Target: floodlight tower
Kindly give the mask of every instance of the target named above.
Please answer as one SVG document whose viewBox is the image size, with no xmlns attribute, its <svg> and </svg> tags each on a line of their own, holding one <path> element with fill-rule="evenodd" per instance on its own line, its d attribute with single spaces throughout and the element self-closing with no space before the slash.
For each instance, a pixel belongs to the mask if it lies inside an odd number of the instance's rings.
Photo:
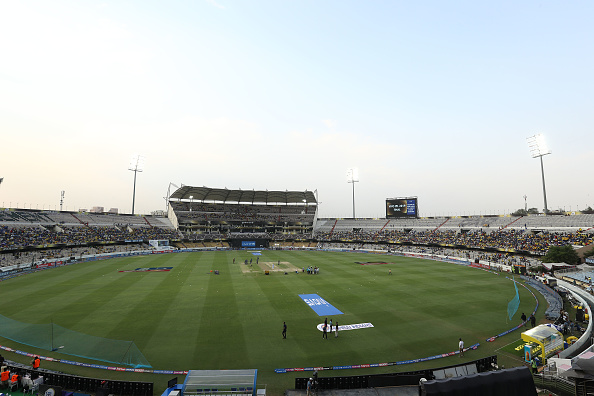
<svg viewBox="0 0 594 396">
<path fill-rule="evenodd" d="M 143 171 L 143 159 L 140 155 L 136 155 L 130 160 L 129 170 L 134 172 L 133 198 L 132 207 L 132 214 L 134 214 L 135 201 L 135 197 L 136 181 L 137 173 Z"/>
<path fill-rule="evenodd" d="M 359 178 L 358 169 L 354 168 L 352 168 L 347 171 L 347 182 L 352 184 L 352 190 L 353 220 L 355 217 L 355 182 L 359 182 Z"/>
<path fill-rule="evenodd" d="M 62 189 L 60 196 L 60 213 L 62 210 L 63 204 L 65 193 L 64 189 L 63 191 Z"/>
<path fill-rule="evenodd" d="M 539 157 L 540 159 L 544 201 L 544 208 L 545 216 L 548 212 L 545 182 L 544 169 L 542 157 L 552 153 L 548 148 L 542 134 L 538 134 L 527 138 L 531 154 L 533 158 Z"/>
</svg>

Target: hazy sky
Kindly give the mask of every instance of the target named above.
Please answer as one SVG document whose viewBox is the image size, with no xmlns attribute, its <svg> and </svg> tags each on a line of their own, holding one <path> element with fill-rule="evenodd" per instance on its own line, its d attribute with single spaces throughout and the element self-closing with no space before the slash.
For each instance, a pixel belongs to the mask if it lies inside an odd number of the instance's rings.
<svg viewBox="0 0 594 396">
<path fill-rule="evenodd" d="M 168 183 L 235 189 L 278 190 L 318 190 L 321 217 L 352 217 L 352 187 L 345 178 L 348 168 L 358 167 L 361 181 L 355 185 L 356 217 L 384 217 L 386 198 L 417 195 L 421 216 L 503 213 L 524 207 L 524 194 L 529 207 L 544 208 L 539 160 L 530 157 L 526 138 L 542 132 L 553 154 L 543 157 L 549 209 L 594 206 L 592 125 L 594 113 L 594 3 L 587 1 L 327 1 L 323 0 L 47 1 L 0 0 L 0 178 L 0 205 L 6 207 L 59 208 L 60 191 L 65 190 L 64 210 L 101 206 L 131 213 L 134 174 L 127 168 L 134 153 L 145 156 L 144 172 L 137 174 L 136 213 L 164 209 Z"/>
</svg>

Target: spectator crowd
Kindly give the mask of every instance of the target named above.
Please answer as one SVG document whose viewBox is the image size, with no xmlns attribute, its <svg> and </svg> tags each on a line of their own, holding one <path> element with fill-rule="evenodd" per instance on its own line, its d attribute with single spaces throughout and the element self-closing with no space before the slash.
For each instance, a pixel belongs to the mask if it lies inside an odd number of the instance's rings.
<svg viewBox="0 0 594 396">
<path fill-rule="evenodd" d="M 581 232 L 545 232 L 535 233 L 525 230 L 501 230 L 490 232 L 482 230 L 473 230 L 466 232 L 447 230 L 428 230 L 412 231 L 408 232 L 399 230 L 375 231 L 350 231 L 328 232 L 318 232 L 313 236 L 319 241 L 359 241 L 381 243 L 408 243 L 416 245 L 429 245 L 433 244 L 457 246 L 475 249 L 484 249 L 491 248 L 529 252 L 533 254 L 544 255 L 551 246 L 577 245 L 584 246 L 594 243 L 594 234 Z"/>
<path fill-rule="evenodd" d="M 34 226 L 28 227 L 24 226 L 18 227 L 0 226 L 0 250 L 13 250 L 28 247 L 45 246 L 58 244 L 75 245 L 80 245 L 98 242 L 110 242 L 159 239 L 166 240 L 179 239 L 179 234 L 175 230 L 167 228 L 149 227 L 85 226 L 61 226 L 50 227 Z"/>
</svg>

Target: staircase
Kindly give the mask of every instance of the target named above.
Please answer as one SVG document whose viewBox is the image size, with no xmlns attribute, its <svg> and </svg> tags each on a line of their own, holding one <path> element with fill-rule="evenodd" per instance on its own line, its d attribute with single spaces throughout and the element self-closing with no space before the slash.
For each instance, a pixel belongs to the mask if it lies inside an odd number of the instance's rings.
<svg viewBox="0 0 594 396">
<path fill-rule="evenodd" d="M 448 218 L 436 228 L 431 232 L 435 232 L 446 223 L 451 219 L 449 218 Z"/>
</svg>

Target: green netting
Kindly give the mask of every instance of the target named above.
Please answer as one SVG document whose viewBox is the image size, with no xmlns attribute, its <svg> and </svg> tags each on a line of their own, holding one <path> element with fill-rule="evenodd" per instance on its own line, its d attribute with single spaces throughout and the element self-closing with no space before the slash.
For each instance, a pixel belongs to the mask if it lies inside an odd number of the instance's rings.
<svg viewBox="0 0 594 396">
<path fill-rule="evenodd" d="M 132 366 L 138 368 L 142 367 L 147 368 L 152 367 L 133 341 L 117 340 L 93 336 L 68 329 L 53 323 L 43 324 L 33 324 L 21 322 L 0 315 L 0 336 L 27 345 L 50 351 L 57 351 L 61 353 L 111 363 Z"/>
<path fill-rule="evenodd" d="M 513 316 L 517 311 L 519 307 L 520 303 L 520 299 L 519 294 L 515 280 L 513 280 L 516 294 L 514 298 L 508 303 L 507 311 L 509 319 L 510 320 L 511 320 Z"/>
</svg>

